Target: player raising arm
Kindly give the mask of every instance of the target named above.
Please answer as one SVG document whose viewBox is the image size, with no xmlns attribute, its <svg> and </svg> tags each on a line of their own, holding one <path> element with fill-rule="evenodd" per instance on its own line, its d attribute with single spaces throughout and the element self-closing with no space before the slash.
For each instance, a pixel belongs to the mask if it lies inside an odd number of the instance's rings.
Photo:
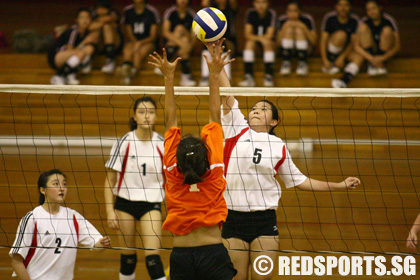
<svg viewBox="0 0 420 280">
<path fill-rule="evenodd" d="M 109 237 L 104 237 L 98 232 L 94 226 L 75 210 L 61 206 L 65 201 L 67 192 L 66 179 L 65 175 L 58 169 L 52 169 L 41 174 L 38 181 L 38 188 L 40 195 L 40 205 L 25 215 L 22 219 L 19 225 L 15 241 L 9 254 L 12 258 L 13 275 L 22 280 L 53 279 L 68 280 L 73 279 L 77 250 L 72 249 L 78 247 L 79 244 L 86 247 L 95 248 L 102 248 L 111 246 Z"/>
<path fill-rule="evenodd" d="M 222 236 L 225 240 L 226 245 L 230 251 L 230 255 L 238 274 L 235 279 L 240 280 L 248 279 L 249 264 L 254 263 L 255 259 L 261 255 L 265 255 L 275 260 L 279 246 L 276 211 L 281 195 L 281 187 L 277 179 L 281 179 L 287 188 L 296 187 L 301 190 L 310 191 L 343 191 L 356 188 L 361 182 L 358 178 L 350 177 L 339 183 L 320 181 L 307 177 L 296 167 L 284 142 L 273 133 L 279 121 L 278 109 L 268 100 L 262 100 L 254 104 L 246 120 L 239 107 L 238 101 L 232 96 L 222 96 L 223 113 L 222 124 L 225 138 L 224 159 L 227 188 L 224 196 L 229 210 L 227 220 L 223 225 Z M 226 87 L 231 86 L 227 77 L 223 71 L 220 77 L 220 85 Z M 271 279 L 272 274 L 261 277 L 253 269 L 251 279 Z"/>
<path fill-rule="evenodd" d="M 226 249 L 222 243 L 220 226 L 225 219 L 227 214 L 226 202 L 223 197 L 226 184 L 223 174 L 223 132 L 220 123 L 219 73 L 224 66 L 233 60 L 224 61 L 228 53 L 222 56 L 221 40 L 216 44 L 211 46 L 209 50 L 212 56 L 211 60 L 207 57 L 209 72 L 210 95 L 209 99 L 210 115 L 210 123 L 203 127 L 200 138 L 191 136 L 181 137 L 181 129 L 177 127 L 176 107 L 174 93 L 174 72 L 180 57 L 172 63 L 168 62 L 165 49 L 162 57 L 156 53 L 150 55 L 151 63 L 162 71 L 165 81 L 165 118 L 166 122 L 164 168 L 167 180 L 166 189 L 166 199 L 168 215 L 162 227 L 174 233 L 173 250 L 170 259 L 170 280 L 207 279 L 229 280 L 233 278 L 236 273 Z"/>
</svg>

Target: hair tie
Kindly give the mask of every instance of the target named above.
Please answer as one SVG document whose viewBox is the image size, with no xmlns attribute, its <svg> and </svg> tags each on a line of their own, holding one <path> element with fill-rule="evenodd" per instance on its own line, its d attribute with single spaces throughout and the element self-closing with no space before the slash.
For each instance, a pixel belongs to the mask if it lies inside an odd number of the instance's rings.
<svg viewBox="0 0 420 280">
<path fill-rule="evenodd" d="M 194 154 L 194 152 L 190 152 L 185 154 L 187 155 L 185 156 L 190 156 Z"/>
</svg>

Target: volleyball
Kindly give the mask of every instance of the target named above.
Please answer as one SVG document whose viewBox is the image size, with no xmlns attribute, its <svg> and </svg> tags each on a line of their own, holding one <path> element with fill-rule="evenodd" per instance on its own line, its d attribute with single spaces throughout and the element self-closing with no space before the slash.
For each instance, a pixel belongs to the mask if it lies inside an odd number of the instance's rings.
<svg viewBox="0 0 420 280">
<path fill-rule="evenodd" d="M 209 8 L 204 8 L 197 12 L 197 13 L 194 17 L 192 27 L 193 30 L 198 39 L 204 42 L 211 42 L 219 40 L 225 33 L 227 29 L 227 22 L 226 17 L 221 11 L 217 9 L 212 7 L 207 7 Z"/>
</svg>

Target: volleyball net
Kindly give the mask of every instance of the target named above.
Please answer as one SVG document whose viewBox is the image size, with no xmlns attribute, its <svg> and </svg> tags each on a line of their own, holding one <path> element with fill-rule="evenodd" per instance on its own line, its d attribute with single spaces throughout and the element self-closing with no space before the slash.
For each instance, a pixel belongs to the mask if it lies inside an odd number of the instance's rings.
<svg viewBox="0 0 420 280">
<path fill-rule="evenodd" d="M 262 99 L 271 100 L 279 110 L 280 122 L 274 133 L 286 143 L 297 167 L 307 176 L 315 179 L 339 182 L 350 176 L 359 177 L 363 183 L 355 190 L 340 192 L 308 192 L 282 188 L 282 195 L 277 212 L 280 252 L 303 252 L 392 253 L 403 254 L 408 252 L 405 246 L 408 233 L 420 209 L 420 89 L 337 89 L 287 88 L 222 88 L 221 95 L 235 95 L 244 115 L 247 116 L 254 103 Z M 158 118 L 154 130 L 164 135 L 164 87 L 59 86 L 31 85 L 0 85 L 0 188 L 2 195 L 0 199 L 0 247 L 12 247 L 20 219 L 29 211 L 38 206 L 37 180 L 41 172 L 56 168 L 60 169 L 67 175 L 68 193 L 65 205 L 79 212 L 103 234 L 111 236 L 114 246 L 118 243 L 117 232 L 108 228 L 104 199 L 105 163 L 108 159 L 113 143 L 130 130 L 128 123 L 133 113 L 134 102 L 138 97 L 151 96 L 156 100 Z M 184 133 L 199 134 L 202 127 L 208 123 L 208 88 L 196 88 L 176 88 L 178 123 Z M 172 234 L 164 231 L 161 237 L 163 249 L 170 249 Z M 166 215 L 164 203 L 162 220 Z M 137 248 L 143 249 L 141 242 Z"/>
</svg>

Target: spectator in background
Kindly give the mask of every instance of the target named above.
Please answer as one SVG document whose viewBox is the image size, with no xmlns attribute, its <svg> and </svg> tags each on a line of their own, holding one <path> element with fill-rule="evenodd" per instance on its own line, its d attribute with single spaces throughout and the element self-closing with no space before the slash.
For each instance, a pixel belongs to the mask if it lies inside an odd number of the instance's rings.
<svg viewBox="0 0 420 280">
<path fill-rule="evenodd" d="M 332 85 L 334 88 L 341 87 L 345 87 L 344 85 L 352 80 L 354 76 L 356 76 L 363 62 L 363 57 L 354 51 L 354 47 L 359 19 L 357 15 L 351 12 L 351 0 L 336 0 L 335 10 L 325 15 L 322 23 L 321 32 L 322 32 L 321 37 L 320 49 L 323 66 L 322 69 L 324 73 L 335 74 L 341 71 L 340 69 L 344 68 L 343 83 L 336 79 L 332 79 Z M 350 62 L 346 65 L 347 60 Z"/>
<path fill-rule="evenodd" d="M 121 67 L 121 83 L 126 85 L 130 84 L 132 78 L 140 68 L 141 64 L 146 57 L 155 50 L 158 36 L 158 26 L 160 23 L 160 16 L 158 10 L 154 7 L 148 4 L 146 0 L 133 0 L 134 3 L 124 8 L 121 23 L 123 27 L 123 31 L 125 40 L 125 45 L 123 51 L 123 57 L 124 61 Z"/>
<path fill-rule="evenodd" d="M 76 75 L 80 68 L 89 67 L 90 59 L 95 50 L 96 37 L 95 34 L 89 33 L 88 27 L 91 22 L 91 16 L 90 11 L 86 8 L 82 8 L 77 11 L 76 18 L 76 24 L 59 36 L 58 38 L 48 53 L 48 61 L 51 67 L 58 72 L 51 78 L 50 83 L 56 85 L 76 85 L 80 83 Z"/>
<path fill-rule="evenodd" d="M 162 30 L 168 60 L 171 61 L 175 55 L 182 57 L 181 63 L 182 71 L 180 86 L 196 86 L 196 81 L 192 78 L 190 60 L 191 53 L 196 41 L 195 35 L 191 27 L 195 13 L 195 11 L 190 8 L 190 0 L 175 0 L 175 4 L 173 5 L 164 12 Z"/>
<path fill-rule="evenodd" d="M 111 0 L 97 0 L 95 7 L 92 11 L 92 16 L 93 20 L 89 28 L 91 31 L 95 31 L 99 38 L 99 43 L 103 46 L 103 50 L 106 57 L 106 61 L 104 65 L 101 70 L 104 73 L 109 74 L 113 74 L 115 70 L 115 58 L 117 54 L 121 51 L 123 39 L 120 31 L 118 19 L 119 19 L 118 12 L 111 7 Z"/>
<path fill-rule="evenodd" d="M 264 86 L 270 87 L 274 86 L 273 76 L 275 57 L 275 44 L 273 40 L 275 32 L 276 13 L 273 9 L 269 8 L 269 0 L 253 0 L 254 8 L 247 9 L 245 18 L 244 39 L 245 42 L 244 47 L 243 56 L 245 71 L 244 80 L 239 82 L 239 86 L 244 87 L 251 87 L 256 85 L 253 72 L 253 66 L 255 59 L 255 51 L 257 44 L 261 44 L 263 51 L 263 59 L 265 66 Z"/>
<path fill-rule="evenodd" d="M 388 14 L 383 12 L 383 8 L 379 0 L 368 0 L 366 3 L 366 10 L 367 16 L 362 19 L 359 28 L 359 37 L 355 49 L 361 55 L 368 61 L 368 76 L 375 76 L 388 74 L 384 63 L 394 56 L 400 50 L 400 38 L 396 20 Z"/>
<path fill-rule="evenodd" d="M 227 39 L 224 42 L 227 48 L 233 52 L 235 52 L 237 43 L 236 39 L 235 24 L 235 17 L 238 9 L 237 0 L 202 0 L 202 7 L 213 7 L 218 9 L 223 12 L 226 17 L 227 21 L 227 29 L 225 35 L 222 37 Z M 204 54 L 211 58 L 210 52 L 206 49 L 202 50 L 201 69 L 201 80 L 198 86 L 209 86 L 209 73 L 206 60 Z M 225 67 L 225 70 L 230 80 L 231 78 L 231 64 L 227 64 Z M 230 54 L 226 59 L 230 60 Z"/>
<path fill-rule="evenodd" d="M 302 76 L 307 76 L 309 71 L 307 62 L 308 54 L 312 52 L 316 45 L 317 41 L 317 34 L 314 20 L 312 15 L 302 12 L 302 6 L 298 0 L 290 0 L 286 5 L 286 13 L 279 17 L 278 22 L 277 43 L 282 47 L 282 56 L 283 62 L 280 71 L 280 75 L 289 75 L 291 72 L 291 59 L 294 53 L 296 53 L 298 60 L 298 64 L 296 70 L 296 74 Z"/>
</svg>

